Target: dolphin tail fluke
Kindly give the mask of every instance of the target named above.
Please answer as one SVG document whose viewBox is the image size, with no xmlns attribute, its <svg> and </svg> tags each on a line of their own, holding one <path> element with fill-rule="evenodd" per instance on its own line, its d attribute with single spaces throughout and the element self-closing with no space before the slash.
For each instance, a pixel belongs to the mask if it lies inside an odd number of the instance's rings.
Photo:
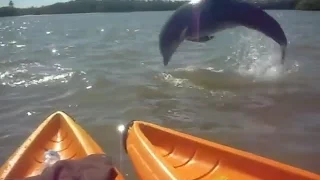
<svg viewBox="0 0 320 180">
<path fill-rule="evenodd" d="M 271 16 L 268 14 L 263 10 L 262 9 L 251 4 L 245 3 L 236 3 L 232 10 L 233 15 L 235 23 L 237 23 L 246 27 L 252 29 L 256 30 L 264 34 L 275 41 L 276 42 L 281 46 L 281 50 L 282 56 L 281 61 L 282 65 L 284 62 L 286 51 L 287 43 L 287 39 L 285 34 L 279 23 Z"/>
</svg>

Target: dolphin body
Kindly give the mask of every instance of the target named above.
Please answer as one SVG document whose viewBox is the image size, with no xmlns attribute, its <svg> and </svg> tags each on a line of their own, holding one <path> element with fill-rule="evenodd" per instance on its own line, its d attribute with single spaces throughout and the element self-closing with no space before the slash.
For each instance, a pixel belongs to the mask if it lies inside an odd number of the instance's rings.
<svg viewBox="0 0 320 180">
<path fill-rule="evenodd" d="M 185 40 L 196 42 L 205 42 L 214 38 L 213 34 L 220 31 L 238 26 L 244 26 L 250 29 L 256 30 L 271 38 L 280 45 L 282 54 L 281 61 L 283 65 L 287 46 L 287 39 L 283 30 L 277 21 L 260 8 L 246 2 L 233 0 L 193 0 L 179 7 L 169 18 L 162 28 L 159 37 L 159 46 L 161 54 L 163 58 L 163 62 L 165 66 L 168 64 L 173 54 L 181 43 Z"/>
</svg>

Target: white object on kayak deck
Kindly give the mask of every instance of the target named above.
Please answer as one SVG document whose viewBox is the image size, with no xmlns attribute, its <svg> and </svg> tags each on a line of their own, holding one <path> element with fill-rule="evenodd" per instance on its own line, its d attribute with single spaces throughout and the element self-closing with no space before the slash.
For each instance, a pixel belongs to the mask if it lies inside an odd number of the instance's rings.
<svg viewBox="0 0 320 180">
<path fill-rule="evenodd" d="M 49 150 L 45 152 L 44 155 L 44 159 L 45 167 L 47 167 L 51 166 L 55 163 L 60 160 L 60 156 L 58 152 L 53 150 Z"/>
</svg>

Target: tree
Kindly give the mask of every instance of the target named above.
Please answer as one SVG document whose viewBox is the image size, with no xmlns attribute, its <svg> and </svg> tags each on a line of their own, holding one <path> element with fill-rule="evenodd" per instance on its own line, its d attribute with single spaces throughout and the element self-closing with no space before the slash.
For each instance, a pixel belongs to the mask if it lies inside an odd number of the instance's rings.
<svg viewBox="0 0 320 180">
<path fill-rule="evenodd" d="M 296 9 L 301 10 L 320 10 L 320 1 L 318 0 L 297 0 L 296 3 Z"/>
<path fill-rule="evenodd" d="M 13 1 L 11 0 L 10 0 L 9 5 L 9 7 L 13 7 L 14 5 Z"/>
</svg>

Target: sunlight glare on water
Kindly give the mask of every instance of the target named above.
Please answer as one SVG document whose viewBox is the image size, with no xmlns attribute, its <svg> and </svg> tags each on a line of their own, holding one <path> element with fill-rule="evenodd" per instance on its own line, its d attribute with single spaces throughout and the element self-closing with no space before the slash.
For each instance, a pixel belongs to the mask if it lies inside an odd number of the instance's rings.
<svg viewBox="0 0 320 180">
<path fill-rule="evenodd" d="M 117 127 L 118 132 L 123 133 L 124 129 L 125 131 L 125 126 L 122 124 Z"/>
<path fill-rule="evenodd" d="M 203 0 L 190 0 L 190 2 L 188 3 L 193 4 L 197 4 L 201 2 Z"/>
</svg>

